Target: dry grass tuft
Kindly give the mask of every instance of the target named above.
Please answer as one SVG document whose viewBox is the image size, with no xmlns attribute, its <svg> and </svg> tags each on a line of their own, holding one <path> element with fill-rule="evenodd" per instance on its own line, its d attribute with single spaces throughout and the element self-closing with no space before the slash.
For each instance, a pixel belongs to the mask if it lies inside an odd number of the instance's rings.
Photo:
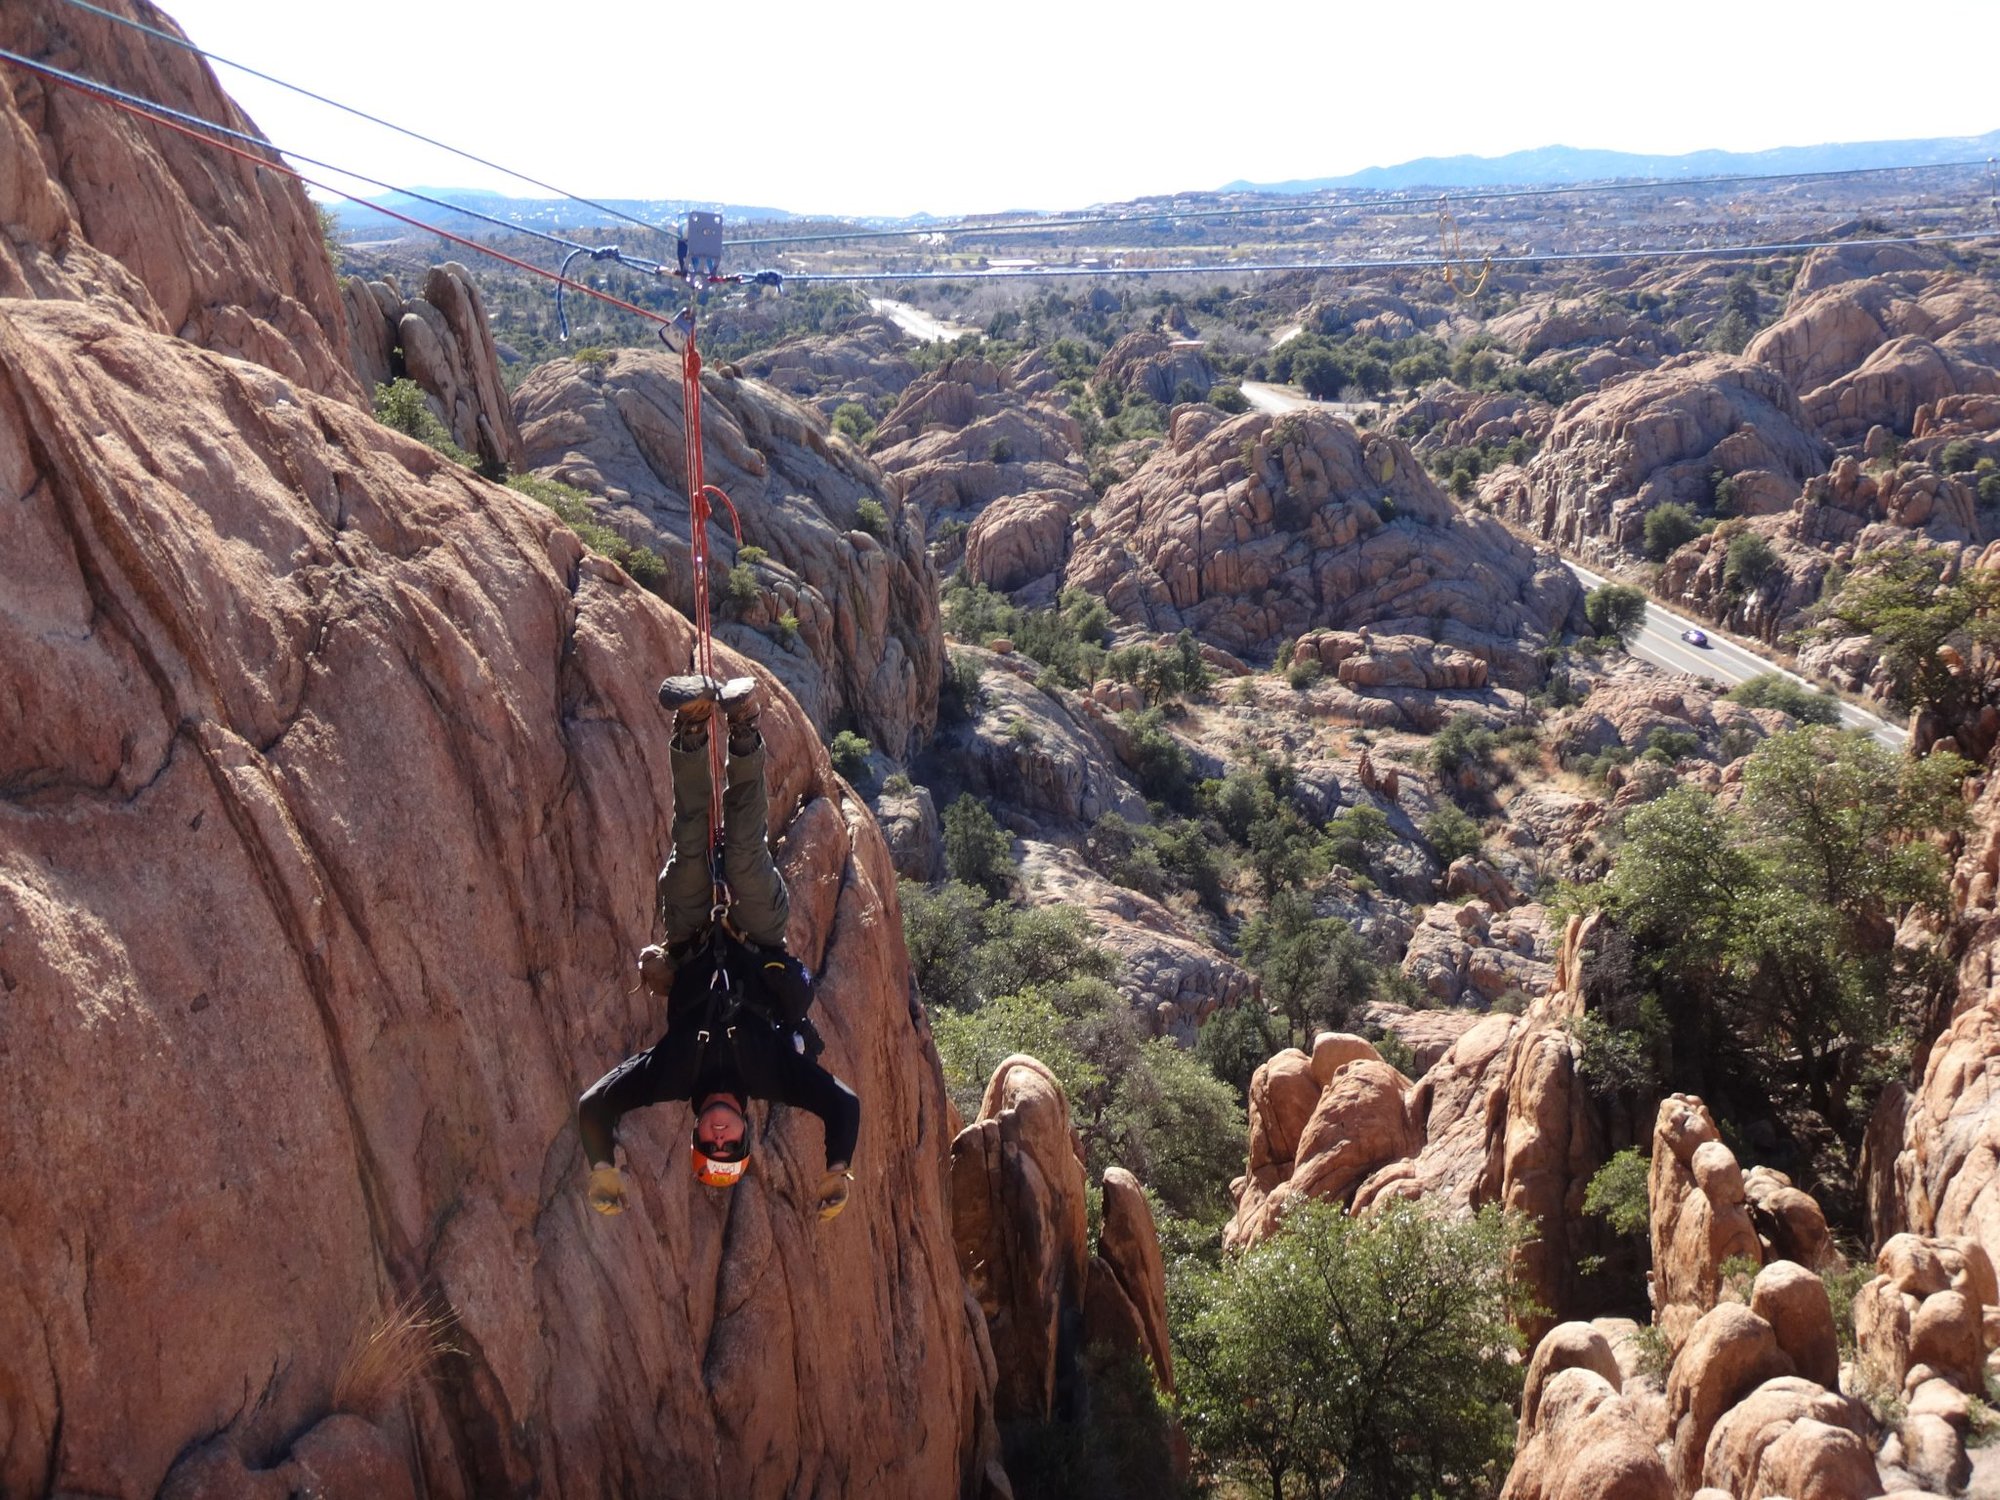
<svg viewBox="0 0 2000 1500">
<path fill-rule="evenodd" d="M 373 1329 L 356 1338 L 336 1378 L 332 1401 L 333 1410 L 351 1412 L 379 1422 L 403 1397 L 436 1359 L 458 1351 L 449 1338 L 453 1315 L 434 1306 L 428 1295 L 413 1295 L 390 1308 Z"/>
</svg>

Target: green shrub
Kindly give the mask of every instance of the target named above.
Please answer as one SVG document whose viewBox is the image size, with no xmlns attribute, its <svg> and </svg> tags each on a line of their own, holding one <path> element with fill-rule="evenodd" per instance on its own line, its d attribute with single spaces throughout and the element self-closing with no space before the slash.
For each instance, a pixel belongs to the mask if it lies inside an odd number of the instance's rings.
<svg viewBox="0 0 2000 1500">
<path fill-rule="evenodd" d="M 1316 685 L 1324 676 L 1324 664 L 1316 657 L 1294 657 L 1285 671 L 1287 683 L 1295 690 L 1304 691 Z"/>
<path fill-rule="evenodd" d="M 898 796 L 910 794 L 914 789 L 914 782 L 906 772 L 898 771 L 892 773 L 884 779 L 882 789 L 884 793 Z"/>
<path fill-rule="evenodd" d="M 754 569 L 748 564 L 739 562 L 730 568 L 725 576 L 725 597 L 728 604 L 738 615 L 746 614 L 758 603 L 761 592 Z"/>
<path fill-rule="evenodd" d="M 1673 502 L 1667 502 L 1655 507 L 1646 515 L 1644 529 L 1645 552 L 1652 561 L 1663 561 L 1674 551 L 1699 534 L 1699 520 L 1687 507 Z"/>
<path fill-rule="evenodd" d="M 950 805 L 943 817 L 943 840 L 947 868 L 952 879 L 999 897 L 1005 895 L 1011 883 L 1013 869 L 1010 839 L 981 800 L 965 793 Z"/>
<path fill-rule="evenodd" d="M 889 520 L 886 510 L 880 502 L 871 497 L 864 497 L 857 505 L 856 527 L 881 541 L 889 537 Z"/>
<path fill-rule="evenodd" d="M 864 444 L 873 433 L 877 424 L 866 407 L 857 402 L 844 402 L 835 409 L 831 424 L 832 430 L 858 445 Z"/>
<path fill-rule="evenodd" d="M 1592 1177 L 1587 1187 L 1584 1207 L 1586 1212 L 1605 1219 L 1616 1234 L 1639 1235 L 1647 1231 L 1650 1221 L 1648 1187 L 1649 1165 L 1645 1156 L 1634 1147 L 1617 1152 Z"/>
<path fill-rule="evenodd" d="M 1972 471 L 1979 457 L 1979 445 L 1962 438 L 1947 442 L 1939 453 L 1938 466 L 1945 473 L 1954 474 Z"/>
<path fill-rule="evenodd" d="M 429 407 L 424 391 L 410 379 L 400 377 L 386 384 L 376 385 L 373 401 L 374 416 L 382 424 L 420 441 L 459 465 L 476 469 L 478 462 L 474 455 L 456 444 L 444 423 Z"/>
<path fill-rule="evenodd" d="M 1755 588 L 1778 561 L 1776 553 L 1768 540 L 1758 533 L 1744 530 L 1730 539 L 1725 557 L 1723 580 L 1725 594 L 1734 595 Z"/>
<path fill-rule="evenodd" d="M 1628 645 L 1643 627 L 1646 610 L 1646 598 L 1640 590 L 1628 586 L 1608 583 L 1592 591 L 1585 598 L 1585 613 L 1591 628 L 1601 639 L 1614 640 L 1621 646 Z"/>
<path fill-rule="evenodd" d="M 1477 823 L 1459 808 L 1448 802 L 1443 802 L 1422 825 L 1424 838 L 1441 864 L 1448 866 L 1461 857 L 1477 854 L 1483 848 L 1484 838 Z"/>
<path fill-rule="evenodd" d="M 1279 1234 L 1212 1269 L 1184 1265 L 1168 1282 L 1177 1392 L 1183 1424 L 1202 1461 L 1246 1494 L 1295 1495 L 1337 1493 L 1347 1500 L 1457 1500 L 1496 1491 L 1511 1453 L 1523 1362 L 1507 1355 L 1519 1347 L 1520 1296 L 1508 1265 L 1530 1233 L 1522 1221 L 1490 1206 L 1475 1216 L 1454 1216 L 1398 1198 L 1369 1215 L 1349 1217 L 1338 1204 L 1306 1199 L 1289 1210 Z"/>
<path fill-rule="evenodd" d="M 873 746 L 865 737 L 851 730 L 842 730 L 835 735 L 829 746 L 830 758 L 835 770 L 850 782 L 856 781 L 866 772 Z"/>
<path fill-rule="evenodd" d="M 1219 383 L 1211 387 L 1207 398 L 1209 403 L 1225 413 L 1240 414 L 1249 410 L 1249 401 L 1237 384 Z"/>
<path fill-rule="evenodd" d="M 1773 672 L 1758 675 L 1732 688 L 1725 696 L 1731 701 L 1755 708 L 1773 709 L 1788 714 L 1802 724 L 1834 726 L 1840 723 L 1840 701 L 1832 695 L 1817 692 L 1785 675 Z"/>
</svg>

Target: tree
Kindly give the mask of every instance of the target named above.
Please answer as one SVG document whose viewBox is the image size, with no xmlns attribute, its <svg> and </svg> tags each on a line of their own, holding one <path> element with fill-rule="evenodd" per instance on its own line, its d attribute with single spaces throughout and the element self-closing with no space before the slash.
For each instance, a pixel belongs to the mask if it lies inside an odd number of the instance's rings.
<svg viewBox="0 0 2000 1500">
<path fill-rule="evenodd" d="M 1608 583 L 1588 593 L 1585 603 L 1586 618 L 1591 628 L 1600 638 L 1615 639 L 1621 647 L 1627 646 L 1643 627 L 1647 607 L 1645 595 L 1639 590 L 1629 586 Z"/>
<path fill-rule="evenodd" d="M 1962 826 L 1964 762 L 1946 753 L 1906 762 L 1865 736 L 1816 727 L 1770 738 L 1745 761 L 1741 807 L 1724 811 L 1704 791 L 1682 786 L 1632 814 L 1612 872 L 1596 890 L 1634 947 L 1638 964 L 1666 1010 L 1682 1084 L 1689 1064 L 1735 1076 L 1744 1090 L 1763 1092 L 1770 1107 L 1809 1107 L 1851 1148 L 1867 1111 L 1854 1108 L 1854 1091 L 1893 1068 L 1898 1029 L 1913 1026 L 1925 1001 L 1924 953 L 1897 946 L 1897 926 L 1912 912 L 1940 913 L 1946 906 L 1945 861 L 1932 836 Z"/>
<path fill-rule="evenodd" d="M 983 890 L 994 898 L 1006 895 L 1012 876 L 1012 842 L 982 802 L 968 794 L 963 794 L 949 806 L 942 820 L 945 860 L 952 879 Z"/>
<path fill-rule="evenodd" d="M 1616 1234 L 1623 1235 L 1645 1234 L 1650 1222 L 1649 1183 L 1649 1162 L 1637 1148 L 1627 1148 L 1616 1153 L 1592 1177 L 1587 1187 L 1584 1208 L 1586 1212 L 1604 1218 Z"/>
<path fill-rule="evenodd" d="M 1730 538 L 1725 556 L 1723 578 L 1724 594 L 1734 597 L 1759 585 L 1766 575 L 1778 562 L 1777 554 L 1769 541 L 1759 533 L 1745 530 Z"/>
<path fill-rule="evenodd" d="M 1647 556 L 1655 562 L 1664 561 L 1672 552 L 1699 535 L 1700 527 L 1694 513 L 1685 506 L 1672 502 L 1667 502 L 1653 508 L 1645 517 L 1644 543 Z"/>
<path fill-rule="evenodd" d="M 1466 813 L 1450 802 L 1441 802 L 1422 826 L 1422 833 L 1440 862 L 1448 867 L 1459 858 L 1478 853 L 1483 846 L 1484 838 L 1477 823 Z"/>
<path fill-rule="evenodd" d="M 1505 1356 L 1521 1344 L 1512 1320 L 1519 1303 L 1507 1271 L 1509 1256 L 1526 1238 L 1525 1225 L 1490 1205 L 1473 1217 L 1449 1217 L 1400 1198 L 1368 1217 L 1350 1218 L 1336 1205 L 1308 1200 L 1291 1209 L 1279 1234 L 1211 1271 L 1189 1270 L 1168 1280 L 1181 1418 L 1206 1470 L 1264 1489 L 1274 1499 L 1335 1493 L 1347 1500 L 1477 1496 L 1494 1488 L 1513 1446 L 1512 1403 L 1520 1391 L 1521 1364 Z"/>
<path fill-rule="evenodd" d="M 1246 925 L 1242 937 L 1243 952 L 1260 979 L 1266 1000 L 1287 1019 L 1293 1039 L 1309 1040 L 1314 1030 L 1323 1027 L 1343 1029 L 1374 990 L 1379 975 L 1364 946 L 1346 922 L 1336 917 L 1316 918 L 1310 896 L 1298 890 L 1280 890 L 1271 898 L 1269 910 Z"/>
<path fill-rule="evenodd" d="M 1871 553 L 1864 568 L 1848 575 L 1837 591 L 1817 605 L 1811 633 L 1823 638 L 1868 635 L 1890 676 L 1890 701 L 1905 712 L 1922 706 L 1952 713 L 1967 707 L 1975 687 L 1972 674 L 1955 673 L 1942 653 L 1950 645 L 1963 657 L 1972 646 L 1991 646 L 2000 636 L 2000 622 L 1994 617 L 2000 601 L 2000 575 L 1978 567 L 1958 568 L 1955 553 L 1905 545 Z"/>
</svg>

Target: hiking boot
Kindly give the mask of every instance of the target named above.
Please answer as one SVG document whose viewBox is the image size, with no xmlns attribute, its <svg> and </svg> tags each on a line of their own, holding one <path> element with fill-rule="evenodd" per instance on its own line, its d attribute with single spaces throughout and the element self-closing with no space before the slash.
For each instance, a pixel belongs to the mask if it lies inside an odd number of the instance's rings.
<svg viewBox="0 0 2000 1500">
<path fill-rule="evenodd" d="M 689 726 L 705 722 L 710 716 L 722 685 L 712 678 L 699 674 L 684 674 L 665 678 L 659 689 L 659 700 L 662 706 L 674 712 L 678 723 Z"/>
<path fill-rule="evenodd" d="M 730 679 L 717 687 L 714 700 L 719 702 L 733 731 L 754 725 L 761 708 L 760 686 L 756 677 L 745 676 Z"/>
</svg>

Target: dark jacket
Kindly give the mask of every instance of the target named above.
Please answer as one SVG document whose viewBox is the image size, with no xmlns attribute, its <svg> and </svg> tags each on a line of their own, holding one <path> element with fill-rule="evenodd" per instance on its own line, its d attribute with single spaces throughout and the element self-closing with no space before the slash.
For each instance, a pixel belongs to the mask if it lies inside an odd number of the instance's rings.
<svg viewBox="0 0 2000 1500">
<path fill-rule="evenodd" d="M 792 1105 L 819 1115 L 825 1127 L 826 1164 L 851 1163 L 858 1133 L 860 1105 L 851 1088 L 813 1061 L 807 1040 L 814 1035 L 805 1014 L 811 995 L 810 976 L 796 958 L 780 951 L 757 949 L 724 936 L 719 947 L 727 984 L 713 985 L 718 950 L 705 940 L 681 955 L 669 998 L 667 1031 L 653 1047 L 624 1061 L 579 1100 L 579 1122 L 591 1161 L 608 1161 L 616 1123 L 629 1110 L 664 1101 L 698 1100 L 716 1092 Z"/>
</svg>

